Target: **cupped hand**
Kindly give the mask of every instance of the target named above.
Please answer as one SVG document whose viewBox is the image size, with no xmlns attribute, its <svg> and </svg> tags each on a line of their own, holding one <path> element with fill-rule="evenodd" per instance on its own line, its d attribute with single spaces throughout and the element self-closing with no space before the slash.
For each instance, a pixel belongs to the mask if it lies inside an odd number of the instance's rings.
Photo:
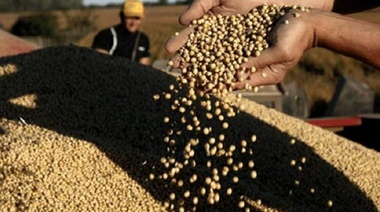
<svg viewBox="0 0 380 212">
<path fill-rule="evenodd" d="M 250 70 L 255 66 L 256 71 L 252 73 L 248 71 L 239 71 L 236 78 L 241 80 L 236 83 L 234 89 L 237 90 L 245 88 L 246 84 L 248 84 L 253 87 L 262 85 L 275 84 L 283 80 L 287 72 L 299 62 L 305 51 L 306 51 L 314 46 L 316 41 L 313 23 L 308 12 L 304 12 L 297 10 L 293 10 L 284 16 L 275 26 L 271 32 L 268 39 L 270 46 L 269 48 L 261 52 L 260 56 L 256 57 L 249 57 L 248 61 L 242 64 L 241 66 L 243 70 Z"/>
<path fill-rule="evenodd" d="M 175 53 L 185 44 L 188 39 L 189 34 L 193 31 L 193 29 L 190 24 L 194 20 L 200 19 L 203 15 L 210 14 L 216 15 L 217 14 L 228 16 L 226 15 L 246 14 L 255 7 L 264 4 L 262 3 L 256 3 L 255 4 L 256 0 L 248 0 L 237 3 L 236 4 L 236 0 L 195 0 L 190 6 L 179 18 L 180 24 L 188 27 L 184 29 L 176 35 L 171 36 L 166 42 L 164 46 L 165 50 L 169 53 Z M 178 58 L 180 56 L 176 55 L 171 59 L 174 63 L 173 67 L 179 67 Z"/>
<path fill-rule="evenodd" d="M 247 83 L 253 87 L 262 85 L 275 84 L 283 80 L 287 72 L 299 62 L 305 51 L 313 47 L 316 43 L 315 30 L 312 19 L 312 12 L 306 12 L 299 10 L 292 10 L 285 15 L 274 27 L 269 35 L 268 40 L 270 47 L 262 52 L 259 57 L 249 57 L 248 61 L 241 65 L 242 69 L 247 71 L 241 71 L 237 73 L 234 89 L 236 90 L 245 88 Z M 184 45 L 193 29 L 192 27 L 187 27 L 177 35 L 173 36 L 167 41 L 166 46 L 167 52 L 174 53 Z M 186 66 L 186 64 L 180 64 L 180 57 L 177 53 L 171 60 L 174 62 L 173 67 L 177 67 Z M 253 73 L 249 72 L 253 66 L 257 71 Z"/>
</svg>

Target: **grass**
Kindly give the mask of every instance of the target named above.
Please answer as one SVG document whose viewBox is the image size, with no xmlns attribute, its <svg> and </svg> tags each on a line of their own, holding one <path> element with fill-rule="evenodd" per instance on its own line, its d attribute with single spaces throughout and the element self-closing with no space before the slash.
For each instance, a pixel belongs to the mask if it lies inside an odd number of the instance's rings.
<svg viewBox="0 0 380 212">
<path fill-rule="evenodd" d="M 326 104 L 331 100 L 337 82 L 340 76 L 344 75 L 360 81 L 367 84 L 371 89 L 375 91 L 376 95 L 380 97 L 380 71 L 371 67 L 366 65 L 354 59 L 323 49 L 311 49 L 305 54 L 300 63 L 289 72 L 284 82 L 288 82 L 295 81 L 301 89 L 305 91 L 308 99 L 309 111 L 315 111 L 314 105 L 318 102 L 322 102 Z M 172 35 L 183 28 L 178 22 L 178 18 L 186 9 L 187 5 L 173 5 L 169 6 L 146 6 L 146 16 L 143 22 L 142 30 L 149 35 L 151 43 L 152 60 L 167 59 L 171 57 L 163 48 L 165 41 Z M 68 26 L 67 16 L 82 15 L 87 16 L 94 25 L 93 30 L 84 35 L 80 39 L 69 41 L 69 42 L 79 46 L 90 47 L 95 34 L 102 29 L 119 23 L 118 8 L 97 8 L 78 10 L 73 10 L 64 12 L 60 11 L 55 12 L 58 16 L 63 29 Z M 352 17 L 380 24 L 380 7 L 373 10 L 349 15 Z M 8 31 L 17 19 L 17 17 L 28 12 L 22 13 L 0 13 L 0 25 Z M 315 114 L 321 114 L 320 110 Z M 375 111 L 378 110 L 376 104 Z"/>
</svg>

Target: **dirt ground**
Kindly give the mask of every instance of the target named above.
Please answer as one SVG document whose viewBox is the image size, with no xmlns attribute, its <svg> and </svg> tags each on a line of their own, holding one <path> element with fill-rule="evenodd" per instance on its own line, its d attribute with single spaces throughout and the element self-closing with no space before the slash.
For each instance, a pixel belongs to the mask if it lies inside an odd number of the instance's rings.
<svg viewBox="0 0 380 212">
<path fill-rule="evenodd" d="M 0 29 L 0 38 L 1 42 L 0 47 L 0 57 L 12 55 L 29 52 L 38 48 L 38 46 L 37 45 L 33 43 L 13 35 L 5 31 Z"/>
</svg>

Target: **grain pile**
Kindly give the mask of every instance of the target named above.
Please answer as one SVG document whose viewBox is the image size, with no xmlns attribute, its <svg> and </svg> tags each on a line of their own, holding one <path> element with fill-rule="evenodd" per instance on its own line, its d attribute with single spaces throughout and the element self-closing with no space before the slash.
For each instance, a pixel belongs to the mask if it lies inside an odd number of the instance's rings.
<svg viewBox="0 0 380 212">
<path fill-rule="evenodd" d="M 98 54 L 89 49 L 73 46 L 58 46 L 38 50 L 25 54 L 0 59 L 0 211 L 159 211 L 172 210 L 228 211 L 379 211 L 380 205 L 380 154 L 336 135 L 245 99 L 239 101 L 244 107 L 235 108 L 235 116 L 227 118 L 229 127 L 224 129 L 219 120 L 200 118 L 202 124 L 213 128 L 206 136 L 190 131 L 182 124 L 183 114 L 171 108 L 171 102 L 152 98 L 167 93 L 171 84 L 177 85 L 175 77 L 164 72 L 117 58 Z M 204 147 L 210 136 L 215 136 L 224 134 L 223 148 L 234 145 L 237 150 L 229 172 L 234 174 L 221 175 L 216 184 L 215 170 L 222 170 L 227 160 L 206 155 Z M 178 163 L 186 156 L 186 147 L 196 136 L 200 145 L 194 148 L 196 166 L 185 166 L 172 177 L 165 178 L 168 168 L 163 158 L 170 156 Z M 218 202 L 210 203 L 208 197 L 201 194 L 208 183 L 218 189 Z M 206 114 L 205 108 L 202 104 L 206 97 L 198 94 L 193 104 L 196 114 Z M 214 105 L 221 101 L 217 98 L 209 97 L 210 104 Z M 166 143 L 168 132 L 175 145 Z M 165 123 L 167 116 L 176 122 Z"/>
</svg>

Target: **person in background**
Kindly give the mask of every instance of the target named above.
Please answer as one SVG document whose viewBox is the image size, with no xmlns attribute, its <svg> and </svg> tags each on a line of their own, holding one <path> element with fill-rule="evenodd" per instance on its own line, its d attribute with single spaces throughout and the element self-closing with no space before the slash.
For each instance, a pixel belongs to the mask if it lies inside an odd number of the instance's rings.
<svg viewBox="0 0 380 212">
<path fill-rule="evenodd" d="M 328 49 L 344 55 L 353 57 L 375 67 L 380 69 L 380 25 L 364 21 L 351 18 L 343 15 L 349 13 L 358 12 L 374 8 L 380 6 L 380 2 L 371 0 L 316 0 L 312 1 L 286 0 L 248 0 L 240 2 L 236 5 L 236 0 L 195 0 L 190 6 L 179 18 L 179 22 L 184 26 L 188 26 L 192 20 L 200 18 L 205 14 L 219 14 L 223 15 L 244 14 L 253 8 L 263 4 L 292 5 L 297 5 L 311 7 L 310 12 L 295 11 L 301 15 L 297 18 L 289 14 L 284 16 L 274 28 L 269 36 L 270 47 L 262 52 L 259 57 L 249 57 L 249 61 L 241 65 L 242 69 L 236 77 L 245 80 L 237 83 L 235 89 L 242 89 L 246 83 L 255 86 L 271 84 L 277 84 L 283 80 L 287 72 L 298 63 L 305 52 L 310 49 L 316 47 L 320 47 Z M 191 29 L 187 27 L 176 36 L 169 38 L 165 45 L 166 52 L 174 53 L 186 42 L 187 38 L 186 34 L 190 33 Z M 255 67 L 257 71 L 253 74 L 242 70 L 247 70 L 252 67 Z M 174 67 L 181 65 L 173 57 Z M 285 20 L 289 20 L 289 24 L 282 24 Z"/>
<path fill-rule="evenodd" d="M 144 17 L 144 4 L 138 0 L 126 0 L 123 4 L 119 13 L 120 19 L 120 23 L 112 27 L 101 30 L 95 37 L 93 41 L 92 48 L 98 52 L 127 58 L 134 62 L 138 62 L 145 65 L 151 65 L 150 44 L 149 37 L 140 30 L 141 24 Z"/>
</svg>

